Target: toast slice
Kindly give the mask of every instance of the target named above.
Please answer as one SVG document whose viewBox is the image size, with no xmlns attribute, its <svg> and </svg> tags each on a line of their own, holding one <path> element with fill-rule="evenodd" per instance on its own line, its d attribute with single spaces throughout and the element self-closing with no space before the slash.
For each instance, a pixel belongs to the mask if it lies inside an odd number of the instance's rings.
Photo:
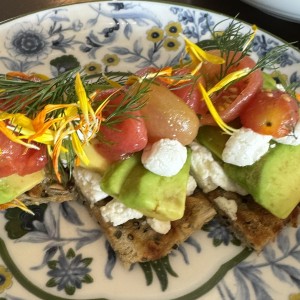
<svg viewBox="0 0 300 300">
<path fill-rule="evenodd" d="M 50 182 L 50 180 L 46 178 L 46 179 L 36 186 L 30 190 L 23 194 L 18 197 L 18 200 L 22 201 L 26 206 L 31 205 L 38 205 L 43 203 L 56 202 L 61 203 L 61 202 L 74 200 L 77 198 L 78 194 L 74 186 L 67 189 L 60 184 L 55 182 Z"/>
<path fill-rule="evenodd" d="M 299 208 L 297 207 L 289 217 L 285 219 L 281 219 L 273 215 L 261 206 L 255 202 L 251 196 L 241 196 L 235 193 L 225 191 L 219 188 L 207 194 L 208 198 L 214 206 L 222 222 L 229 226 L 235 236 L 245 245 L 252 248 L 258 252 L 259 252 L 269 243 L 275 240 L 275 239 L 279 233 L 286 225 L 297 226 L 297 218 L 299 214 Z M 221 196 L 235 201 L 237 206 L 236 220 L 232 220 L 226 212 L 216 205 L 214 199 Z"/>
<path fill-rule="evenodd" d="M 193 233 L 213 218 L 216 214 L 215 210 L 203 193 L 199 193 L 195 196 L 187 196 L 185 212 L 183 218 L 172 222 L 170 231 L 166 234 L 160 234 L 153 230 L 147 223 L 145 218 L 130 220 L 123 224 L 115 227 L 110 223 L 105 221 L 102 216 L 99 208 L 107 203 L 104 199 L 91 206 L 88 200 L 85 201 L 85 204 L 93 218 L 98 222 L 106 237 L 122 263 L 125 267 L 129 267 L 132 263 L 150 261 L 159 259 L 165 256 L 171 252 L 173 248 L 182 243 Z"/>
</svg>

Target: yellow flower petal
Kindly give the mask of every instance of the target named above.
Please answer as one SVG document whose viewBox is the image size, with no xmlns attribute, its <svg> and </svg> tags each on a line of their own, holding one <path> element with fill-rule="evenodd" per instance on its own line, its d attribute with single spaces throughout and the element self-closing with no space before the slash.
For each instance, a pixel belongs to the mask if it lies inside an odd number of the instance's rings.
<svg viewBox="0 0 300 300">
<path fill-rule="evenodd" d="M 83 149 L 83 146 L 81 142 L 76 133 L 77 132 L 75 132 L 71 134 L 71 139 L 73 148 L 75 152 L 78 156 L 81 161 L 86 165 L 89 165 L 89 160 L 86 154 Z"/>
<path fill-rule="evenodd" d="M 200 47 L 191 41 L 183 35 L 182 36 L 184 39 L 186 47 L 186 51 L 191 57 L 192 61 L 199 63 L 205 61 L 210 62 L 214 64 L 221 64 L 225 63 L 224 57 L 223 59 L 222 57 L 215 55 L 211 54 L 205 51 Z"/>
<path fill-rule="evenodd" d="M 213 118 L 220 128 L 226 133 L 230 135 L 237 130 L 233 128 L 226 124 L 222 119 L 218 113 L 211 100 L 208 94 L 201 83 L 200 82 L 199 87 L 200 91 L 202 94 L 204 100 Z"/>
<path fill-rule="evenodd" d="M 89 101 L 84 87 L 79 73 L 76 74 L 75 83 L 75 89 L 78 100 L 79 106 L 87 123 L 89 123 L 88 112 L 89 112 L 88 101 Z"/>
<path fill-rule="evenodd" d="M 209 95 L 225 87 L 229 84 L 236 80 L 241 78 L 249 74 L 251 70 L 249 68 L 245 68 L 240 70 L 239 70 L 228 74 L 224 77 L 213 87 L 207 92 L 208 94 Z"/>
<path fill-rule="evenodd" d="M 11 201 L 0 205 L 0 210 L 5 210 L 9 208 L 18 208 L 32 215 L 34 215 L 34 212 L 29 209 L 23 202 L 17 199 L 15 199 Z"/>
</svg>

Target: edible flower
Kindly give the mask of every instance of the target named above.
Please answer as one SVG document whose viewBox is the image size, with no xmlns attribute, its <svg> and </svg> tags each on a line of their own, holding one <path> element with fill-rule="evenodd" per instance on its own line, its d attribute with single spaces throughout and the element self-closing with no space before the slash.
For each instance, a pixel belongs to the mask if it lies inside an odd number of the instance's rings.
<svg viewBox="0 0 300 300">
<path fill-rule="evenodd" d="M 182 34 L 181 35 L 185 42 L 185 49 L 186 51 L 189 55 L 194 69 L 192 72 L 193 75 L 197 73 L 200 69 L 204 61 L 209 62 L 215 64 L 223 64 L 225 63 L 225 59 L 219 56 L 215 55 L 203 50 L 203 49 L 196 44 L 191 41 L 186 37 Z"/>
<path fill-rule="evenodd" d="M 208 94 L 202 84 L 200 82 L 199 87 L 199 89 L 202 94 L 204 100 L 209 110 L 209 111 L 217 124 L 224 132 L 230 135 L 232 135 L 233 132 L 237 130 L 233 128 L 225 123 L 220 116 L 212 102 Z"/>
<path fill-rule="evenodd" d="M 31 142 L 41 143 L 47 145 L 48 152 L 52 160 L 55 173 L 59 182 L 61 182 L 61 176 L 59 172 L 59 166 L 60 153 L 69 151 L 63 145 L 64 140 L 70 142 L 78 160 L 82 161 L 84 164 L 88 165 L 89 161 L 82 147 L 91 140 L 99 130 L 102 119 L 102 112 L 109 99 L 105 101 L 94 111 L 91 104 L 93 97 L 88 97 L 80 77 L 78 72 L 75 79 L 75 92 L 78 100 L 68 104 L 48 104 L 32 119 L 21 113 L 12 113 L 0 112 L 0 131 L 8 137 L 12 141 L 23 145 L 28 148 L 39 149 L 38 145 Z"/>
<path fill-rule="evenodd" d="M 230 135 L 237 130 L 233 128 L 225 123 L 222 119 L 217 110 L 213 104 L 210 98 L 211 95 L 216 92 L 225 87 L 231 83 L 249 74 L 250 70 L 249 68 L 246 68 L 239 70 L 228 74 L 224 77 L 214 86 L 208 91 L 207 92 L 201 83 L 199 85 L 199 89 L 208 108 L 208 109 L 212 116 L 215 121 L 222 130 L 226 133 Z"/>
</svg>

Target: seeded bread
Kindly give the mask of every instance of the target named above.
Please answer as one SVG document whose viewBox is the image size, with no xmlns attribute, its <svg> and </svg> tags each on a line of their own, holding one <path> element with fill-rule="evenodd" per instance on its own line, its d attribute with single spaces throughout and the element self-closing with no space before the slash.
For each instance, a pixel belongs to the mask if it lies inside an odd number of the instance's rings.
<svg viewBox="0 0 300 300">
<path fill-rule="evenodd" d="M 74 186 L 69 189 L 64 188 L 61 184 L 57 183 L 51 183 L 49 179 L 45 179 L 45 180 L 30 190 L 23 194 L 18 197 L 18 200 L 22 201 L 26 205 L 38 205 L 43 203 L 56 202 L 60 203 L 61 202 L 75 200 L 78 194 Z"/>
<path fill-rule="evenodd" d="M 229 219 L 229 216 L 216 205 L 214 206 L 218 213 L 218 215 L 225 224 L 229 226 L 236 237 L 242 241 L 245 245 L 250 247 L 259 252 L 269 243 L 275 240 L 280 231 L 288 224 L 293 226 L 297 226 L 297 217 L 299 214 L 299 208 L 297 207 L 289 217 L 285 219 L 280 219 L 273 215 L 261 206 L 256 203 L 250 196 L 245 196 L 243 197 L 235 193 L 225 191 L 221 189 L 217 189 L 207 194 L 208 199 L 214 204 L 214 199 L 220 196 L 230 199 L 235 200 L 237 207 L 236 220 Z"/>
<path fill-rule="evenodd" d="M 105 221 L 102 216 L 99 208 L 107 203 L 105 201 L 101 201 L 92 206 L 87 200 L 85 203 L 91 214 L 99 224 L 109 242 L 124 266 L 129 267 L 132 263 L 156 260 L 165 256 L 172 251 L 173 248 L 182 243 L 194 232 L 199 229 L 207 222 L 215 216 L 216 212 L 212 205 L 202 193 L 198 193 L 197 196 L 187 197 L 185 212 L 183 218 L 171 223 L 171 230 L 166 234 L 161 234 L 156 232 L 149 226 L 144 218 L 131 220 L 121 225 L 115 227 L 111 224 Z"/>
</svg>

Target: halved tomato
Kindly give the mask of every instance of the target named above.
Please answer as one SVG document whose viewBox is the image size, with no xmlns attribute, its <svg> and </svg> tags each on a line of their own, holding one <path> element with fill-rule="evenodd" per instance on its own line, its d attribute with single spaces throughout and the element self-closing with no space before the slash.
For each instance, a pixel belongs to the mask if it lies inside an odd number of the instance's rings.
<svg viewBox="0 0 300 300">
<path fill-rule="evenodd" d="M 4 134 L 0 132 L 0 143 L 1 147 L 0 160 L 0 177 L 5 177 L 13 174 L 17 174 L 22 176 L 36 172 L 44 168 L 48 161 L 47 157 L 46 148 L 44 145 L 39 145 L 40 149 L 38 150 L 33 149 L 29 149 L 22 145 L 16 143 L 7 138 Z"/>
<path fill-rule="evenodd" d="M 246 77 L 241 79 L 220 92 L 212 96 L 212 100 L 219 114 L 224 122 L 229 122 L 237 118 L 242 111 L 257 92 L 261 90 L 263 81 L 262 71 L 258 69 L 251 73 Z M 230 52 L 228 60 L 233 65 L 227 70 L 227 74 L 239 70 L 246 68 L 252 69 L 256 64 L 254 60 L 248 56 L 245 56 L 239 61 L 240 55 L 231 53 Z M 205 63 L 202 68 L 202 70 L 208 86 L 212 86 L 217 82 L 221 66 L 209 63 Z M 213 125 L 216 123 L 210 113 L 201 115 L 200 121 L 202 125 Z M 214 54 L 218 54 L 218 50 L 213 50 Z"/>
<path fill-rule="evenodd" d="M 97 137 L 98 142 L 94 144 L 97 151 L 106 158 L 111 161 L 115 161 L 123 158 L 132 153 L 142 150 L 148 142 L 147 131 L 144 120 L 139 110 L 135 110 L 126 113 L 120 116 L 112 117 L 110 120 L 110 125 L 103 124 L 101 127 Z M 111 114 L 115 113 L 117 108 L 124 99 L 126 91 L 122 90 L 113 97 L 104 111 L 104 118 L 108 118 Z M 115 88 L 110 90 L 104 91 L 98 94 L 95 101 L 99 101 L 103 100 L 107 97 L 116 92 Z"/>
</svg>

